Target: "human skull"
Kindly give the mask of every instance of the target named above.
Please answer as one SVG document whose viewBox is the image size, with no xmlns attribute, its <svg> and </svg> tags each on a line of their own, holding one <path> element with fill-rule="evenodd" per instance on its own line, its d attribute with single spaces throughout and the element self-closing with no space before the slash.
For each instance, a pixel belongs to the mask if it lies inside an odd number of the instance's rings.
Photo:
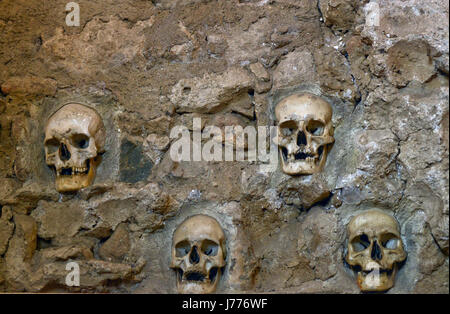
<svg viewBox="0 0 450 314">
<path fill-rule="evenodd" d="M 84 105 L 75 103 L 71 103 L 65 105 L 53 114 L 49 119 L 45 128 L 45 137 L 44 141 L 46 162 L 48 166 L 55 170 L 56 176 L 56 191 L 63 192 L 76 191 L 92 184 L 96 174 L 96 168 L 99 161 L 98 154 L 103 152 L 105 140 L 105 129 L 100 115 L 93 109 Z"/>
<path fill-rule="evenodd" d="M 357 272 L 357 283 L 361 291 L 385 291 L 393 287 L 398 266 L 402 262 L 406 259 L 407 255 L 404 249 L 400 234 L 398 223 L 393 217 L 378 210 L 369 210 L 354 217 L 350 222 L 347 229 L 348 235 L 348 250 L 346 258 L 347 263 Z"/>
<path fill-rule="evenodd" d="M 177 274 L 177 288 L 179 293 L 213 293 L 216 289 L 218 283 L 220 279 L 222 270 L 225 265 L 226 252 L 224 232 L 219 224 L 214 218 L 204 215 L 195 215 L 185 220 L 176 230 L 173 235 L 171 268 L 175 270 Z"/>
<path fill-rule="evenodd" d="M 332 108 L 330 104 L 317 96 L 307 93 L 287 97 L 277 104 L 275 112 L 278 128 L 278 135 L 273 142 L 278 145 L 282 168 L 283 172 L 290 175 L 307 174 L 313 174 L 321 171 L 325 163 L 330 146 L 334 141 L 332 120 Z"/>
</svg>

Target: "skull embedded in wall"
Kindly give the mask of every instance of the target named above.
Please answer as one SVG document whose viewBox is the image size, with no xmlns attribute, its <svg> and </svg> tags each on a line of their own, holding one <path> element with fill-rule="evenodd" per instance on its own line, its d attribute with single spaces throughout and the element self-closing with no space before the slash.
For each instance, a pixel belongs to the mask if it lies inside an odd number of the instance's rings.
<svg viewBox="0 0 450 314">
<path fill-rule="evenodd" d="M 176 230 L 173 235 L 171 268 L 175 270 L 177 274 L 177 288 L 179 293 L 213 293 L 216 289 L 218 283 L 220 279 L 222 270 L 225 266 L 226 251 L 225 242 L 225 235 L 220 225 L 214 218 L 204 215 L 195 215 L 184 221 Z"/>
<path fill-rule="evenodd" d="M 63 192 L 76 191 L 92 184 L 96 174 L 96 168 L 99 161 L 99 153 L 103 153 L 105 140 L 105 129 L 100 115 L 93 109 L 81 104 L 71 103 L 62 107 L 50 117 L 45 128 L 45 137 L 44 141 L 46 162 L 48 166 L 55 170 L 56 182 L 56 191 Z"/>
<path fill-rule="evenodd" d="M 317 96 L 307 93 L 290 96 L 282 100 L 275 108 L 275 112 L 278 128 L 278 135 L 275 141 L 279 148 L 281 163 L 283 172 L 290 175 L 307 174 L 313 174 L 321 171 L 326 162 L 328 152 L 334 140 L 333 134 L 332 115 L 332 108 L 329 103 Z"/>
<path fill-rule="evenodd" d="M 407 255 L 404 249 L 400 234 L 398 223 L 393 217 L 378 210 L 369 210 L 353 218 L 348 225 L 348 250 L 346 258 L 347 263 L 357 272 L 357 283 L 361 291 L 385 291 L 393 287 L 397 271 L 399 264 L 405 260 Z"/>
</svg>

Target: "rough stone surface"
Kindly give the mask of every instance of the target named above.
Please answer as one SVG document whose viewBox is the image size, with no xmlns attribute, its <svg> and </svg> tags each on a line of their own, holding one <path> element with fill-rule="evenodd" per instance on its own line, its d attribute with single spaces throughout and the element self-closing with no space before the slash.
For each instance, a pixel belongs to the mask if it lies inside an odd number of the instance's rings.
<svg viewBox="0 0 450 314">
<path fill-rule="evenodd" d="M 109 239 L 101 246 L 99 250 L 99 254 L 103 259 L 111 261 L 112 260 L 119 260 L 123 258 L 128 252 L 130 248 L 130 241 L 129 237 L 128 232 L 124 224 L 120 224 L 116 229 Z"/>
<path fill-rule="evenodd" d="M 239 67 L 228 70 L 228 71 L 221 75 L 206 75 L 201 78 L 188 79 L 186 80 L 182 79 L 175 85 L 169 97 L 171 101 L 177 108 L 177 112 L 194 112 L 207 113 L 216 112 L 222 109 L 221 107 L 226 106 L 241 94 L 246 93 L 252 84 L 252 81 L 247 71 Z"/>
<path fill-rule="evenodd" d="M 176 274 L 169 268 L 172 233 L 187 216 L 203 213 L 216 218 L 227 236 L 227 265 L 217 291 L 223 293 L 360 293 L 352 272 L 344 262 L 347 224 L 354 215 L 373 208 L 383 209 L 398 220 L 408 257 L 398 273 L 395 285 L 388 293 L 449 293 L 449 75 L 448 0 L 398 0 L 386 1 L 332 0 L 240 0 L 212 1 L 196 0 L 78 1 L 81 11 L 79 28 L 65 25 L 65 1 L 1 0 L 0 11 L 0 291 L 176 293 Z M 273 108 L 283 97 L 302 92 L 314 93 L 328 100 L 333 108 L 334 142 L 322 173 L 306 176 L 287 176 L 278 167 L 272 172 L 261 171 L 261 161 L 173 161 L 170 156 L 171 129 L 180 124 L 193 133 L 193 118 L 201 118 L 201 129 L 214 125 L 264 126 L 275 125 Z M 108 134 L 94 184 L 75 193 L 58 194 L 54 185 L 54 175 L 44 162 L 43 129 L 50 115 L 68 101 L 84 103 L 99 111 Z M 78 262 L 81 274 L 80 287 L 68 287 L 65 283 L 68 262 Z"/>
<path fill-rule="evenodd" d="M 3 255 L 6 251 L 7 250 L 9 241 L 13 233 L 14 229 L 14 225 L 15 224 L 8 220 L 10 220 L 12 216 L 9 209 L 5 206 L 2 210 L 2 215 L 0 218 L 0 255 Z"/>
<path fill-rule="evenodd" d="M 51 79 L 44 79 L 37 77 L 12 77 L 2 84 L 1 89 L 4 94 L 25 94 L 36 95 L 53 96 L 56 92 L 57 85 L 55 81 Z"/>
</svg>

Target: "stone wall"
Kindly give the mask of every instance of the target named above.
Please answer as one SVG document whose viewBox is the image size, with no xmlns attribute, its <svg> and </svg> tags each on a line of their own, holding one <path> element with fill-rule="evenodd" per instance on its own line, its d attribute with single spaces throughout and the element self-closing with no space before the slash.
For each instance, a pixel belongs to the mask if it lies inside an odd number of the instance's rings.
<svg viewBox="0 0 450 314">
<path fill-rule="evenodd" d="M 221 225 L 227 237 L 227 263 L 217 292 L 340 293 L 360 293 L 353 272 L 343 260 L 346 253 L 346 225 L 354 215 L 375 208 L 393 215 L 399 222 L 407 257 L 389 293 L 449 293 L 449 86 L 448 2 L 443 0 L 361 0 L 145 0 L 127 1 L 105 0 L 80 0 L 80 27 L 66 26 L 66 1 L 2 0 L 0 8 L 0 291 L 54 292 L 59 291 L 176 293 L 176 273 L 170 268 L 172 232 L 186 217 L 201 213 L 214 217 Z M 192 129 L 193 117 L 201 118 L 204 125 L 275 126 L 273 107 L 285 96 L 309 91 L 329 101 L 333 107 L 334 143 L 322 173 L 299 176 L 285 175 L 279 168 L 273 172 L 260 172 L 260 162 L 174 162 L 170 156 L 170 129 L 179 124 Z M 43 142 L 45 125 L 50 115 L 67 102 L 80 102 L 98 110 L 107 130 L 105 150 L 93 185 L 76 193 L 58 193 L 54 186 L 54 175 L 45 163 Z M 79 262 L 81 274 L 80 287 L 66 287 L 67 262 Z"/>
</svg>

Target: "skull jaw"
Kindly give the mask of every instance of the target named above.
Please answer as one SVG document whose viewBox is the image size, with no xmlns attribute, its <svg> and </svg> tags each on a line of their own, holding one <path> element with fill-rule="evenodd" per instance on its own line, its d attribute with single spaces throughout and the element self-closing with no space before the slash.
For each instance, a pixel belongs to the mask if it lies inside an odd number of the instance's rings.
<svg viewBox="0 0 450 314">
<path fill-rule="evenodd" d="M 203 271 L 199 268 L 193 267 L 185 271 L 179 266 L 172 264 L 170 267 L 176 272 L 177 278 L 177 289 L 178 293 L 183 294 L 210 294 L 215 292 L 221 276 L 221 269 L 218 267 L 213 267 L 208 270 Z M 192 278 L 189 278 L 189 273 L 196 273 L 201 275 L 202 280 L 192 280 Z M 214 273 L 210 272 L 214 271 Z"/>
<path fill-rule="evenodd" d="M 204 282 L 184 281 L 184 280 L 178 283 L 177 284 L 177 289 L 180 294 L 210 294 L 215 292 L 219 278 L 217 278 L 212 283 L 208 281 Z"/>
<path fill-rule="evenodd" d="M 189 280 L 186 278 L 186 274 L 180 275 L 180 269 L 175 269 L 177 272 L 177 287 L 178 293 L 183 294 L 210 294 L 215 292 L 216 288 L 221 276 L 220 271 L 217 271 L 217 274 L 210 280 L 208 275 L 204 275 L 204 280 L 200 281 L 194 280 Z"/>
<path fill-rule="evenodd" d="M 301 160 L 297 160 L 293 161 L 285 160 L 281 149 L 279 149 L 279 154 L 281 161 L 281 166 L 283 172 L 289 175 L 308 175 L 317 173 L 321 171 L 326 161 L 327 151 L 328 147 L 324 144 L 322 153 L 319 155 L 318 159 L 313 159 L 309 161 L 305 159 Z"/>
<path fill-rule="evenodd" d="M 55 185 L 58 192 L 73 192 L 89 186 L 93 183 L 96 173 L 96 165 L 94 160 L 92 157 L 89 164 L 89 170 L 87 174 L 82 174 L 60 175 L 56 175 Z"/>
<path fill-rule="evenodd" d="M 393 287 L 397 270 L 397 268 L 395 265 L 391 271 L 384 271 L 378 272 L 378 274 L 373 271 L 369 273 L 365 273 L 362 271 L 357 272 L 357 283 L 361 291 L 366 292 L 383 292 L 388 290 Z"/>
</svg>

